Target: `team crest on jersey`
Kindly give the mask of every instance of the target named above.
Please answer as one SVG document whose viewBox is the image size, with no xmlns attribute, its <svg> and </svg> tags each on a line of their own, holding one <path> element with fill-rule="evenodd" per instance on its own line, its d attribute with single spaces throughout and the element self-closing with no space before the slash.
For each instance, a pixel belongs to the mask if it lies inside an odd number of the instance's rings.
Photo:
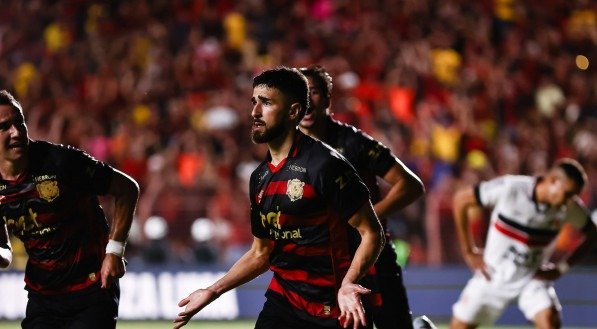
<svg viewBox="0 0 597 329">
<path fill-rule="evenodd" d="M 48 180 L 40 182 L 36 186 L 37 190 L 41 198 L 49 202 L 53 201 L 55 198 L 59 196 L 59 190 L 58 186 L 57 181 L 53 180 Z"/>
<path fill-rule="evenodd" d="M 291 201 L 295 201 L 301 199 L 303 195 L 305 183 L 297 179 L 293 179 L 288 181 L 287 188 L 287 193 L 286 193 L 289 197 Z"/>
</svg>

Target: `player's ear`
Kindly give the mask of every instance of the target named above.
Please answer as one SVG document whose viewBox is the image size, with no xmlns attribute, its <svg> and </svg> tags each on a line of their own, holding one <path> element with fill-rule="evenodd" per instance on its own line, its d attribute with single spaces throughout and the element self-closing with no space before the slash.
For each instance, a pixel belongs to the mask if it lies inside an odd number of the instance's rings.
<svg viewBox="0 0 597 329">
<path fill-rule="evenodd" d="M 291 104 L 289 112 L 289 116 L 291 120 L 296 120 L 298 117 L 301 111 L 301 105 L 297 102 Z"/>
</svg>

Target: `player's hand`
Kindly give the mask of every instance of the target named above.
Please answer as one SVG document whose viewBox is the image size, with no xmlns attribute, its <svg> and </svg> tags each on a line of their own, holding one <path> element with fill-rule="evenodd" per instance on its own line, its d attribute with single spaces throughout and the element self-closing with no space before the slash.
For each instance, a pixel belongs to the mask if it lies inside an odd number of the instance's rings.
<svg viewBox="0 0 597 329">
<path fill-rule="evenodd" d="M 370 293 L 372 291 L 357 284 L 349 283 L 343 283 L 338 292 L 338 303 L 341 313 L 338 319 L 344 328 L 348 328 L 352 323 L 353 329 L 358 329 L 359 325 L 366 326 L 366 318 L 364 309 L 361 300 L 361 295 Z"/>
<path fill-rule="evenodd" d="M 464 259 L 467 265 L 472 271 L 476 273 L 480 273 L 489 281 L 491 280 L 491 276 L 488 268 L 483 259 L 483 252 L 480 248 L 475 248 L 469 252 L 464 254 Z"/>
<path fill-rule="evenodd" d="M 104 258 L 101 269 L 101 288 L 109 288 L 116 279 L 121 278 L 125 274 L 126 270 L 126 266 L 125 262 L 123 258 L 113 254 L 107 253 Z"/>
<path fill-rule="evenodd" d="M 214 300 L 218 298 L 217 292 L 209 289 L 198 289 L 192 293 L 187 297 L 181 300 L 178 304 L 179 308 L 180 307 L 186 306 L 184 311 L 179 313 L 175 320 L 173 322 L 174 324 L 173 329 L 177 329 L 182 327 L 186 325 L 191 318 L 202 309 Z"/>
<path fill-rule="evenodd" d="M 541 280 L 550 281 L 554 281 L 561 277 L 563 273 L 561 273 L 556 264 L 552 263 L 547 263 L 542 265 L 541 265 L 539 269 L 535 272 L 534 278 Z"/>
</svg>

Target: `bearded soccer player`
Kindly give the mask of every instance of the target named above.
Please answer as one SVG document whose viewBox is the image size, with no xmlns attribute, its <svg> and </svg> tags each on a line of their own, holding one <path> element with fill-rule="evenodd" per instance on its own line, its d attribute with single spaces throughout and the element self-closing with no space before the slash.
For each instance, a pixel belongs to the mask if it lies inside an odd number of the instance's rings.
<svg viewBox="0 0 597 329">
<path fill-rule="evenodd" d="M 253 279 L 269 269 L 274 273 L 266 294 L 266 301 L 255 325 L 256 329 L 301 328 L 318 329 L 348 327 L 357 328 L 368 325 L 361 302 L 361 295 L 371 292 L 357 284 L 374 263 L 384 243 L 383 231 L 370 202 L 368 190 L 351 165 L 338 153 L 323 143 L 303 134 L 296 128 L 308 107 L 308 90 L 306 78 L 296 69 L 280 67 L 262 72 L 253 80 L 252 139 L 255 143 L 265 143 L 269 151 L 267 157 L 252 174 L 250 182 L 251 226 L 254 239 L 251 249 L 234 264 L 225 276 L 209 287 L 195 291 L 178 304 L 186 309 L 174 320 L 174 328 L 179 328 L 186 324 L 192 316 L 223 293 Z M 361 241 L 355 253 L 351 253 L 347 235 L 351 227 L 360 233 Z"/>
<path fill-rule="evenodd" d="M 474 275 L 468 282 L 454 306 L 450 329 L 476 328 L 480 325 L 490 325 L 495 322 L 510 303 L 517 300 L 519 308 L 527 319 L 535 324 L 535 328 L 561 328 L 561 306 L 554 288 L 554 281 L 562 275 L 588 251 L 597 236 L 596 224 L 590 219 L 588 211 L 578 196 L 587 180 L 586 172 L 576 160 L 566 158 L 557 161 L 547 173 L 538 177 L 519 175 L 505 175 L 459 190 L 453 198 L 453 211 L 460 245 L 464 258 Z M 582 231 L 585 237 L 568 258 L 555 264 L 550 261 L 558 233 L 567 222 Z M 487 239 L 483 250 L 474 245 L 467 215 L 469 207 L 492 207 Z"/>
<path fill-rule="evenodd" d="M 107 329 L 116 327 L 118 313 L 119 291 L 118 279 L 125 274 L 124 250 L 138 197 L 139 189 L 137 183 L 127 175 L 75 148 L 36 140 L 30 140 L 21 105 L 9 92 L 1 90 L 0 97 L 0 213 L 3 219 L 3 227 L 0 233 L 0 265 L 5 268 L 10 264 L 12 257 L 8 231 L 23 241 L 28 257 L 25 275 L 25 288 L 28 292 L 26 315 L 22 322 L 23 329 L 88 328 Z M 107 220 L 98 200 L 98 195 L 110 195 L 114 197 L 115 207 L 112 226 Z"/>
<path fill-rule="evenodd" d="M 375 210 L 386 232 L 386 241 L 390 237 L 387 228 L 387 217 L 410 204 L 424 194 L 424 187 L 420 179 L 393 154 L 389 148 L 357 128 L 333 119 L 331 109 L 332 78 L 323 67 L 314 65 L 299 70 L 308 78 L 310 94 L 310 106 L 305 116 L 300 123 L 300 130 L 312 137 L 319 139 L 338 151 L 352 164 L 368 187 Z M 412 328 L 412 319 L 406 291 L 403 281 L 402 270 L 396 261 L 397 257 L 393 244 L 388 241 L 370 273 L 362 282 L 364 286 L 374 290 L 367 300 L 366 307 L 370 313 L 376 327 L 380 329 L 403 329 Z M 377 180 L 379 177 L 391 186 L 388 193 L 382 196 Z M 429 321 L 427 318 L 416 323 Z"/>
</svg>

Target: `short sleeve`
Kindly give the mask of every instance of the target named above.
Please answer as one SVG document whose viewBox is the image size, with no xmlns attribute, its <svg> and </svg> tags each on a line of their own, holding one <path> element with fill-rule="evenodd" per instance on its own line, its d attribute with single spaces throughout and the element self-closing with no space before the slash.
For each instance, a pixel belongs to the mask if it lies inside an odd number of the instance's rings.
<svg viewBox="0 0 597 329">
<path fill-rule="evenodd" d="M 383 177 L 395 163 L 399 163 L 399 161 L 392 153 L 389 148 L 365 134 L 361 140 L 362 142 L 362 146 L 360 160 L 363 164 L 363 166 L 378 176 Z"/>
<path fill-rule="evenodd" d="M 250 177 L 249 189 L 250 209 L 250 216 L 251 230 L 254 237 L 261 238 L 268 238 L 268 233 L 265 227 L 262 223 L 261 215 L 260 210 L 258 206 L 258 202 L 256 199 L 258 179 L 259 173 L 261 166 L 253 171 Z"/>
<path fill-rule="evenodd" d="M 84 151 L 76 149 L 71 147 L 67 147 L 68 154 L 66 163 L 67 173 L 75 183 L 85 189 L 85 188 L 97 195 L 105 195 L 108 191 L 114 170 L 110 165 L 96 159 Z"/>
<path fill-rule="evenodd" d="M 265 227 L 262 223 L 261 216 L 259 211 L 257 207 L 252 204 L 251 205 L 250 213 L 251 221 L 251 229 L 253 236 L 264 239 L 269 237 L 268 232 L 267 232 Z"/>
<path fill-rule="evenodd" d="M 316 184 L 316 188 L 323 196 L 330 206 L 338 215 L 343 220 L 347 220 L 363 206 L 363 204 L 369 200 L 369 191 L 353 167 L 339 154 L 333 151 L 336 154 L 323 167 L 317 174 Z"/>
<path fill-rule="evenodd" d="M 509 187 L 508 180 L 503 176 L 488 181 L 484 181 L 480 183 L 475 189 L 477 200 L 482 206 L 495 206 L 501 196 L 506 194 Z"/>
</svg>

